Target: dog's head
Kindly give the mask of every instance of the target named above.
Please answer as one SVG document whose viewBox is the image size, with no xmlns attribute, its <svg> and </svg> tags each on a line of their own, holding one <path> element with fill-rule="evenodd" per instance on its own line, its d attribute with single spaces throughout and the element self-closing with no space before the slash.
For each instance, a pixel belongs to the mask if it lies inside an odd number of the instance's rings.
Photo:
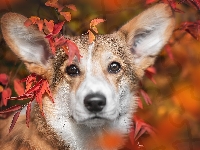
<svg viewBox="0 0 200 150">
<path fill-rule="evenodd" d="M 110 126 L 115 127 L 126 132 L 130 124 L 130 119 L 137 106 L 137 100 L 136 95 L 138 82 L 142 77 L 146 68 L 152 65 L 160 50 L 168 40 L 174 28 L 174 19 L 170 7 L 165 4 L 159 4 L 149 9 L 132 19 L 113 34 L 103 35 L 98 35 L 93 43 L 89 44 L 87 35 L 74 37 L 69 37 L 78 47 L 82 56 L 80 63 L 76 57 L 70 65 L 68 58 L 62 49 L 57 50 L 56 55 L 53 56 L 45 36 L 34 27 L 25 27 L 24 23 L 27 18 L 18 14 L 10 13 L 4 15 L 1 21 L 2 25 L 2 32 L 7 43 L 10 47 L 25 63 L 29 71 L 42 75 L 48 79 L 52 89 L 55 103 L 53 103 L 46 99 L 43 102 L 44 111 L 47 121 L 61 136 L 65 136 L 65 130 L 78 130 L 72 124 L 94 127 Z"/>
</svg>

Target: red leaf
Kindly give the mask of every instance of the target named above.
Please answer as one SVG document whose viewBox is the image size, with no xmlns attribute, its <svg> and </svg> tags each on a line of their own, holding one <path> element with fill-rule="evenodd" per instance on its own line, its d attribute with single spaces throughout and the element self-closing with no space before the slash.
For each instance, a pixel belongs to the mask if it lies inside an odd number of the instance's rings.
<svg viewBox="0 0 200 150">
<path fill-rule="evenodd" d="M 25 90 L 23 85 L 20 81 L 19 79 L 15 79 L 14 82 L 14 86 L 15 92 L 19 95 L 23 95 Z"/>
<path fill-rule="evenodd" d="M 55 47 L 59 46 L 60 47 L 66 44 L 67 40 L 67 39 L 62 36 L 59 38 L 55 38 L 55 43 L 54 41 Z"/>
<path fill-rule="evenodd" d="M 146 103 L 146 104 L 150 105 L 148 104 L 152 104 L 151 100 L 149 96 L 144 90 L 140 89 L 140 92 Z"/>
<path fill-rule="evenodd" d="M 64 21 L 57 24 L 54 25 L 53 34 L 57 35 L 61 30 L 65 22 Z"/>
<path fill-rule="evenodd" d="M 12 106 L 7 109 L 3 110 L 0 111 L 0 114 L 8 113 L 11 112 L 16 111 L 21 109 L 23 107 L 20 105 L 14 105 L 16 106 Z"/>
<path fill-rule="evenodd" d="M 29 126 L 30 119 L 31 105 L 32 101 L 30 101 L 27 106 L 26 115 L 26 122 L 28 128 Z"/>
<path fill-rule="evenodd" d="M 74 11 L 77 11 L 76 6 L 72 4 L 67 5 L 65 6 Z"/>
<path fill-rule="evenodd" d="M 53 20 L 48 21 L 45 19 L 44 18 L 44 22 L 49 32 L 52 33 L 53 32 L 54 22 Z M 46 36 L 46 38 L 47 38 L 47 37 Z"/>
<path fill-rule="evenodd" d="M 71 64 L 74 57 L 76 56 L 80 62 L 80 58 L 82 57 L 80 54 L 80 52 L 78 48 L 75 43 L 70 40 L 67 40 L 67 44 L 69 51 L 68 55 L 69 59 L 69 64 Z"/>
<path fill-rule="evenodd" d="M 145 70 L 145 74 L 155 85 L 156 83 L 156 82 L 153 77 L 153 76 L 156 72 L 156 69 L 154 67 L 150 67 Z"/>
<path fill-rule="evenodd" d="M 158 1 L 159 0 L 146 0 L 146 4 L 150 4 Z"/>
<path fill-rule="evenodd" d="M 162 0 L 163 2 L 170 5 L 171 7 L 175 12 L 184 13 L 184 12 L 176 7 L 176 1 L 174 0 Z"/>
<path fill-rule="evenodd" d="M 200 10 L 200 0 L 182 0 L 178 3 L 188 3 L 192 6 L 193 6 L 198 10 Z"/>
<path fill-rule="evenodd" d="M 199 40 L 200 34 L 200 20 L 195 21 L 197 22 L 185 22 L 180 25 L 179 30 L 184 30 L 190 34 L 197 40 Z"/>
<path fill-rule="evenodd" d="M 10 88 L 6 88 L 8 89 L 3 90 L 2 95 L 2 99 L 3 105 L 7 106 L 8 99 L 10 98 L 12 92 Z"/>
<path fill-rule="evenodd" d="M 66 20 L 70 22 L 71 20 L 71 13 L 69 12 L 60 12 L 60 13 Z"/>
<path fill-rule="evenodd" d="M 138 107 L 142 109 L 143 109 L 143 105 L 141 100 L 142 99 L 138 98 Z"/>
<path fill-rule="evenodd" d="M 10 133 L 14 126 L 19 116 L 20 112 L 19 110 L 18 113 L 17 111 L 13 117 L 11 125 L 9 129 L 9 133 Z"/>
<path fill-rule="evenodd" d="M 135 141 L 139 139 L 143 134 L 147 132 L 148 133 L 153 137 L 156 139 L 156 135 L 155 130 L 154 128 L 147 124 L 143 121 L 137 117 L 135 115 L 133 119 L 135 123 L 134 136 Z"/>
<path fill-rule="evenodd" d="M 0 74 L 0 81 L 3 85 L 7 85 L 8 83 L 8 76 L 5 74 Z"/>
<path fill-rule="evenodd" d="M 53 103 L 54 103 L 53 97 L 50 89 L 49 82 L 48 84 L 47 80 L 44 80 L 42 85 L 42 89 L 47 93 Z M 43 94 L 44 94 L 44 93 L 43 92 Z"/>
</svg>

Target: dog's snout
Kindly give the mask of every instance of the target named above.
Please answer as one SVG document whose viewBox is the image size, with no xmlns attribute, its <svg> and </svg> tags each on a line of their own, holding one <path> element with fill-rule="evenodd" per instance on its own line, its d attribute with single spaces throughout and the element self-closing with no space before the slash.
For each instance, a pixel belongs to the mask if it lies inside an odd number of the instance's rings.
<svg viewBox="0 0 200 150">
<path fill-rule="evenodd" d="M 90 94 L 85 97 L 84 102 L 85 107 L 91 112 L 98 112 L 102 111 L 104 107 L 106 104 L 106 97 L 101 94 L 95 93 L 97 94 Z"/>
</svg>

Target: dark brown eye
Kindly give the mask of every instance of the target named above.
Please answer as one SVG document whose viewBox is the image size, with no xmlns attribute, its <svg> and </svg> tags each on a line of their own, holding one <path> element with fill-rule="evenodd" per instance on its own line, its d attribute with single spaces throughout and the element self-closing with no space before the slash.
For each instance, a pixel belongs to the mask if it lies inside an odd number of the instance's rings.
<svg viewBox="0 0 200 150">
<path fill-rule="evenodd" d="M 72 64 L 73 65 L 67 66 L 66 71 L 67 74 L 74 77 L 80 74 L 80 70 L 79 69 L 76 65 Z"/>
<path fill-rule="evenodd" d="M 115 74 L 119 72 L 121 68 L 121 67 L 120 63 L 116 62 L 112 62 L 108 67 L 108 72 L 110 73 L 114 73 Z"/>
</svg>

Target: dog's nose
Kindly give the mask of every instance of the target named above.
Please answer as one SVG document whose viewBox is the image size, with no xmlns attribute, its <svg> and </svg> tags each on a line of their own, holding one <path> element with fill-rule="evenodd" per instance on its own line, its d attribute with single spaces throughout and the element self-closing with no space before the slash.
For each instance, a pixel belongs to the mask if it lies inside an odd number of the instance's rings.
<svg viewBox="0 0 200 150">
<path fill-rule="evenodd" d="M 91 112 L 98 112 L 102 111 L 102 110 L 106 104 L 106 97 L 101 94 L 97 93 L 93 94 L 90 94 L 85 97 L 84 102 L 85 107 Z"/>
</svg>

